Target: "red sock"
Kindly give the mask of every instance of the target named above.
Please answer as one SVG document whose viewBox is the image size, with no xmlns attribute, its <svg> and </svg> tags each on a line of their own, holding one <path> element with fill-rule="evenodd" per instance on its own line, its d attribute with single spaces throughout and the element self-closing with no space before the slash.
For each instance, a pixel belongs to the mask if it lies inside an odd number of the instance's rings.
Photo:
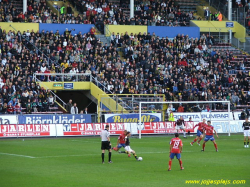
<svg viewBox="0 0 250 187">
<path fill-rule="evenodd" d="M 216 150 L 218 149 L 217 146 L 216 142 L 215 144 L 214 142 L 214 146 Z"/>
<path fill-rule="evenodd" d="M 195 138 L 193 142 L 194 143 L 198 140 Z"/>
<path fill-rule="evenodd" d="M 182 160 L 179 160 L 180 167 L 182 168 Z"/>
<path fill-rule="evenodd" d="M 203 138 L 199 138 L 199 142 L 198 140 L 199 143 L 202 139 Z"/>
<path fill-rule="evenodd" d="M 170 160 L 169 163 L 169 168 L 171 171 L 172 160 Z"/>
<path fill-rule="evenodd" d="M 205 143 L 203 143 L 203 151 L 205 148 Z"/>
</svg>

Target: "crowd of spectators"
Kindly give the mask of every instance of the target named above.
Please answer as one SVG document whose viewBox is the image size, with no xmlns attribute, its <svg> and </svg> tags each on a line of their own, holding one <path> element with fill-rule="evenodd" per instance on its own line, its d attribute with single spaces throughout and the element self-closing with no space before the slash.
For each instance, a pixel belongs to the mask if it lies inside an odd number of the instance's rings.
<svg viewBox="0 0 250 187">
<path fill-rule="evenodd" d="M 83 13 L 87 20 L 92 23 L 102 24 L 125 25 L 136 25 L 159 26 L 187 26 L 190 20 L 194 19 L 193 12 L 185 12 L 180 10 L 178 5 L 174 0 L 154 1 L 145 0 L 143 1 L 135 0 L 135 7 L 134 18 L 129 18 L 124 10 L 127 10 L 129 14 L 129 7 L 128 9 L 129 4 L 122 1 L 120 4 L 116 5 L 104 0 L 102 1 L 75 1 L 71 0 L 70 2 L 77 8 L 79 12 Z"/>
<path fill-rule="evenodd" d="M 233 52 L 229 50 L 217 50 L 212 48 L 215 42 L 212 36 L 206 35 L 194 39 L 181 34 L 172 39 L 165 37 L 161 38 L 152 33 L 112 33 L 110 47 L 106 44 L 102 46 L 100 40 L 96 39 L 93 32 L 71 35 L 70 31 L 66 29 L 64 33 L 49 31 L 36 32 L 28 29 L 24 33 L 19 32 L 2 30 L 0 25 L 0 80 L 1 88 L 0 113 L 20 113 L 23 107 L 27 113 L 39 111 L 48 111 L 50 105 L 54 104 L 52 94 L 33 80 L 33 73 L 38 72 L 45 74 L 38 77 L 41 81 L 61 81 L 60 77 L 48 75 L 51 73 L 60 72 L 75 74 L 80 73 L 90 73 L 100 83 L 96 84 L 101 88 L 117 94 L 166 94 L 166 101 L 198 101 L 203 100 L 207 101 L 230 100 L 233 106 L 241 104 L 246 105 L 250 100 L 249 82 L 245 73 L 245 67 L 249 60 L 245 57 L 242 61 L 232 62 L 235 58 Z M 149 1 L 135 1 L 137 7 L 134 21 L 140 24 L 157 19 L 162 24 L 169 22 L 169 14 L 178 11 L 178 7 L 172 0 L 159 2 Z M 35 20 L 47 21 L 47 14 L 54 20 L 58 20 L 56 16 L 46 9 L 45 1 L 41 0 L 40 3 L 33 2 L 26 15 L 21 16 L 17 15 L 15 9 L 11 4 L 6 3 L 0 8 L 1 20 L 9 15 L 9 21 L 16 19 L 23 23 L 31 14 Z M 120 19 L 127 24 L 131 24 L 119 8 L 105 1 L 75 1 L 77 7 L 84 8 L 87 4 L 96 8 L 101 7 L 103 12 L 104 5 L 114 11 L 111 15 L 109 9 L 106 13 L 101 12 L 96 15 L 90 15 L 87 20 L 94 18 L 101 19 L 100 23 L 105 23 L 105 15 L 108 21 L 112 17 L 120 23 Z M 182 15 L 191 18 L 190 14 L 181 13 L 171 21 L 175 22 L 186 21 Z M 67 76 L 64 81 L 76 81 L 74 76 Z M 213 105 L 209 108 L 218 109 L 223 109 L 224 105 Z M 77 81 L 89 81 L 89 76 L 83 76 Z M 88 15 L 86 11 L 94 11 L 90 8 L 85 8 L 83 17 Z M 72 16 L 67 14 L 59 16 L 66 18 Z M 162 23 L 162 15 L 167 15 Z M 123 57 L 118 54 L 121 49 Z M 77 6 L 81 2 L 83 6 Z"/>
<path fill-rule="evenodd" d="M 86 24 L 95 24 L 100 31 L 103 31 L 104 24 L 121 25 L 137 25 L 160 26 L 187 26 L 190 20 L 194 19 L 193 12 L 185 12 L 180 10 L 178 5 L 173 0 L 155 1 L 150 1 L 149 0 L 141 1 L 135 0 L 135 16 L 131 20 L 124 10 L 128 4 L 123 2 L 116 4 L 109 3 L 108 0 L 101 0 L 95 1 L 91 0 L 85 1 L 75 1 L 71 0 L 70 3 L 81 13 L 74 17 L 73 10 L 69 4 L 62 7 L 57 7 L 60 13 L 58 14 L 52 11 L 46 4 L 46 0 L 42 0 L 40 1 L 28 1 L 27 12 L 23 14 L 22 11 L 17 11 L 12 2 L 13 1 L 2 1 L 0 4 L 0 22 L 21 22 L 44 23 Z"/>
<path fill-rule="evenodd" d="M 53 103 L 51 93 L 40 87 L 33 79 L 33 73 L 38 72 L 45 74 L 37 78 L 43 81 L 61 81 L 60 77 L 48 75 L 51 73 L 58 72 L 71 73 L 71 76 L 66 77 L 64 81 L 75 81 L 74 74 L 81 73 L 91 73 L 94 79 L 98 81 L 98 86 L 102 89 L 106 88 L 109 92 L 120 94 L 166 94 L 166 101 L 195 101 L 206 100 L 210 101 L 223 100 L 230 100 L 233 105 L 246 104 L 250 101 L 249 82 L 245 73 L 245 66 L 248 64 L 246 56 L 243 60 L 232 63 L 235 57 L 232 51 L 223 49 L 219 50 L 212 49 L 212 46 L 215 42 L 212 36 L 207 35 L 203 35 L 199 38 L 192 38 L 179 34 L 175 38 L 171 39 L 167 37 L 160 38 L 153 33 L 113 33 L 119 39 L 120 45 L 115 44 L 116 39 L 108 46 L 106 43 L 103 47 L 100 41 L 96 39 L 94 35 L 90 33 L 79 33 L 73 36 L 67 29 L 61 36 L 58 32 L 48 31 L 36 32 L 32 31 L 22 32 L 7 31 L 0 29 L 0 65 L 1 70 L 0 74 L 2 113 L 12 113 L 12 109 L 8 111 L 8 106 L 18 106 L 25 109 L 27 113 L 38 111 L 48 110 L 49 103 Z M 84 76 L 77 81 L 89 80 L 88 76 Z M 123 57 L 118 55 L 119 49 L 124 53 Z M 214 110 L 223 107 L 221 106 L 212 106 Z"/>
</svg>

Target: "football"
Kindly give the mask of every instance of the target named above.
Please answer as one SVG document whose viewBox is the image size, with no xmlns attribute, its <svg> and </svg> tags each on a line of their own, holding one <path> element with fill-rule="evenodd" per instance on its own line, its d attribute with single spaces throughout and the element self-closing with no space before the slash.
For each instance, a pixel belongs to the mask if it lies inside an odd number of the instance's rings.
<svg viewBox="0 0 250 187">
<path fill-rule="evenodd" d="M 141 161 L 144 159 L 142 157 L 137 157 L 139 158 L 136 160 Z"/>
</svg>

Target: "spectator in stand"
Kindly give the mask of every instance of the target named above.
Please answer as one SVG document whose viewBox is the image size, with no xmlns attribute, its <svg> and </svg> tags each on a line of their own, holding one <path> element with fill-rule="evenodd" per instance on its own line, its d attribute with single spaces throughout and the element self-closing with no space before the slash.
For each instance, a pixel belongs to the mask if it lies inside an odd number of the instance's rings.
<svg viewBox="0 0 250 187">
<path fill-rule="evenodd" d="M 217 19 L 219 20 L 217 21 L 222 21 L 223 17 L 222 13 L 219 11 L 219 14 Z"/>
<path fill-rule="evenodd" d="M 84 110 L 84 113 L 87 114 L 88 114 L 88 110 L 87 106 Z"/>
<path fill-rule="evenodd" d="M 68 113 L 71 113 L 72 103 L 72 99 L 69 99 L 69 101 L 66 106 L 66 109 Z"/>
<path fill-rule="evenodd" d="M 78 108 L 76 103 L 75 102 L 71 108 L 71 114 L 78 114 Z"/>
<path fill-rule="evenodd" d="M 177 110 L 177 112 L 184 112 L 184 106 L 183 108 L 182 104 L 180 104 Z"/>
<path fill-rule="evenodd" d="M 94 38 L 96 30 L 95 31 L 95 27 L 92 27 L 90 31 L 91 37 Z"/>
<path fill-rule="evenodd" d="M 206 20 L 210 20 L 210 12 L 208 6 L 204 11 L 204 15 Z"/>
<path fill-rule="evenodd" d="M 54 96 L 53 98 L 52 93 L 48 98 L 48 102 L 49 106 L 52 106 L 50 107 L 54 106 Z"/>
</svg>

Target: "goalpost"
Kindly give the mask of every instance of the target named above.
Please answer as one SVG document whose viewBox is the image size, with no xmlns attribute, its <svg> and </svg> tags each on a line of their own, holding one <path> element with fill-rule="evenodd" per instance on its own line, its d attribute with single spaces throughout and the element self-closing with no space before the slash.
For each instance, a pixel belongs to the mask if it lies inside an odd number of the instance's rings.
<svg viewBox="0 0 250 187">
<path fill-rule="evenodd" d="M 228 136 L 230 136 L 230 105 L 230 101 L 197 101 L 176 101 L 172 102 L 139 102 L 139 123 L 142 124 L 143 122 L 141 121 L 142 117 L 142 107 L 147 109 L 150 110 L 149 107 L 150 109 L 149 105 L 152 106 L 153 104 L 157 105 L 162 104 L 160 105 L 167 104 L 169 106 L 170 104 L 174 105 L 183 104 L 181 105 L 189 104 L 195 106 L 203 104 L 208 105 L 221 104 L 223 107 L 227 105 L 227 109 L 228 119 L 225 121 L 228 121 Z M 141 131 L 142 129 L 140 124 L 139 129 L 139 139 L 141 139 Z M 203 113 L 201 112 L 191 112 L 194 113 Z M 210 119 L 211 117 L 211 115 L 210 114 Z M 211 108 L 210 113 L 211 113 L 211 109 L 212 110 Z M 167 121 L 167 119 L 164 120 Z M 223 104 L 224 102 L 224 106 Z M 225 108 L 224 110 L 226 110 Z M 214 112 L 216 112 L 215 110 Z M 145 113 L 144 111 L 143 113 Z M 163 115 L 165 115 L 164 113 Z"/>
</svg>

